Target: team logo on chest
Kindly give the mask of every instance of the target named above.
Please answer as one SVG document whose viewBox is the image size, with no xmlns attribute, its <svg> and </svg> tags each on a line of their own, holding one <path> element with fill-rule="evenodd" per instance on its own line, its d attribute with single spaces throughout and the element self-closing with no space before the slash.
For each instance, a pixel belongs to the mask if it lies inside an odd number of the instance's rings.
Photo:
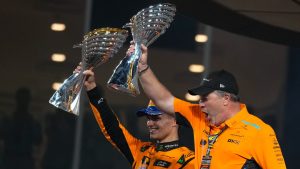
<svg viewBox="0 0 300 169">
<path fill-rule="evenodd" d="M 162 160 L 156 160 L 153 165 L 156 166 L 165 167 L 163 168 L 167 168 L 172 164 L 170 162 Z"/>
</svg>

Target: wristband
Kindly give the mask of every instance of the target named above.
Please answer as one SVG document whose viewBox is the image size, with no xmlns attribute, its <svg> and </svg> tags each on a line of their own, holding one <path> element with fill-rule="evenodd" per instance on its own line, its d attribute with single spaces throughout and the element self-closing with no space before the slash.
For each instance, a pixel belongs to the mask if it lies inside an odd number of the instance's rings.
<svg viewBox="0 0 300 169">
<path fill-rule="evenodd" d="M 148 70 L 150 66 L 148 64 L 147 67 L 141 71 L 140 70 L 139 75 L 141 75 L 146 71 Z"/>
</svg>

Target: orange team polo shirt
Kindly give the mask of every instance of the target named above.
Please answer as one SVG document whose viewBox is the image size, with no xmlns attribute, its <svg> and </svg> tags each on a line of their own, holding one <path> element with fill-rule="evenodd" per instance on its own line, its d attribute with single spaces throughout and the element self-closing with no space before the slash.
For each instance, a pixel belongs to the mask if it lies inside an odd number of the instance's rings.
<svg viewBox="0 0 300 169">
<path fill-rule="evenodd" d="M 241 103 L 241 111 L 231 118 L 224 122 L 228 127 L 218 138 L 214 144 L 210 154 L 212 158 L 210 169 L 241 169 L 244 164 L 249 160 L 254 159 L 259 166 L 264 169 L 284 169 L 286 168 L 283 156 L 278 142 L 275 133 L 271 127 L 255 116 L 249 114 L 245 105 Z M 175 112 L 178 112 L 187 119 L 193 128 L 194 138 L 195 156 L 196 164 L 195 168 L 199 169 L 201 165 L 201 161 L 206 152 L 208 145 L 208 134 L 210 130 L 205 121 L 205 115 L 201 110 L 198 104 L 194 104 L 175 98 L 174 101 L 174 108 Z"/>
</svg>

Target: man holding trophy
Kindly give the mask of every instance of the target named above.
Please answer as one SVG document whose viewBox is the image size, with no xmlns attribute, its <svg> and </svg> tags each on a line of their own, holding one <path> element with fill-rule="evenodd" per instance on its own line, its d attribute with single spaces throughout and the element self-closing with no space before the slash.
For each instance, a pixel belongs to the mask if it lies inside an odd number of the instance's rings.
<svg viewBox="0 0 300 169">
<path fill-rule="evenodd" d="M 133 35 L 133 42 L 128 51 L 126 61 L 131 59 L 131 56 L 139 55 L 136 72 L 139 72 L 139 76 L 135 78 L 139 79 L 145 93 L 154 103 L 160 110 L 174 116 L 174 112 L 179 112 L 182 116 L 177 117 L 187 119 L 193 129 L 194 135 L 195 159 L 196 159 L 195 168 L 206 169 L 257 169 L 261 168 L 268 169 L 284 169 L 286 168 L 280 147 L 273 129 L 258 118 L 248 113 L 246 105 L 240 102 L 238 95 L 238 85 L 235 78 L 230 72 L 223 70 L 212 72 L 204 79 L 201 85 L 196 88 L 189 90 L 189 93 L 193 95 L 200 95 L 201 99 L 199 104 L 192 104 L 179 99 L 172 95 L 170 91 L 162 84 L 158 80 L 147 63 L 147 45 L 147 38 L 142 38 Z M 110 85 L 114 81 L 114 74 L 108 83 L 112 88 L 135 95 L 139 93 L 129 87 L 125 90 L 122 85 Z M 138 35 L 143 35 L 143 28 L 140 32 L 132 29 L 133 33 L 138 32 Z M 131 84 L 126 81 L 125 88 Z M 145 19 L 151 22 L 153 19 Z M 122 61 L 116 70 L 122 65 Z M 136 14 L 143 16 L 146 14 Z M 139 26 L 144 24 L 135 24 Z"/>
<path fill-rule="evenodd" d="M 144 72 L 138 77 L 146 95 L 153 101 L 158 108 L 164 112 L 171 114 L 177 112 L 187 119 L 193 128 L 194 136 L 195 158 L 196 159 L 195 168 L 206 169 L 242 169 L 257 169 L 261 168 L 266 169 L 286 169 L 286 167 L 282 153 L 274 131 L 271 126 L 266 124 L 258 118 L 248 113 L 245 103 L 240 103 L 238 95 L 238 85 L 233 75 L 227 71 L 223 70 L 212 72 L 204 79 L 202 84 L 196 88 L 189 90 L 189 93 L 193 95 L 200 95 L 201 99 L 199 104 L 192 104 L 179 99 L 172 95 L 170 91 L 162 84 L 158 80 L 147 63 L 147 47 L 142 44 L 142 55 L 139 61 L 138 67 L 138 71 Z M 133 43 L 128 51 L 129 54 L 135 51 L 135 47 Z"/>
<path fill-rule="evenodd" d="M 116 115 L 110 107 L 107 102 L 101 95 L 96 85 L 94 74 L 93 70 L 87 70 L 82 73 L 87 77 L 84 83 L 86 88 L 94 116 L 102 132 L 107 140 L 126 157 L 133 169 L 146 169 L 165 168 L 180 169 L 178 168 L 187 169 L 194 169 L 194 152 L 183 146 L 178 141 L 178 124 L 176 123 L 175 116 L 167 114 L 161 111 L 154 105 L 150 102 L 148 107 L 137 112 L 138 117 L 144 116 L 148 118 L 146 126 L 149 130 L 150 138 L 155 142 L 148 142 L 142 141 L 131 135 L 123 125 L 121 124 Z M 74 73 L 81 71 L 81 66 L 78 66 Z"/>
<path fill-rule="evenodd" d="M 150 138 L 156 142 L 145 142 L 138 139 L 131 135 L 119 121 L 115 114 L 111 109 L 104 98 L 102 98 L 98 90 L 95 81 L 93 70 L 87 70 L 82 73 L 87 77 L 84 83 L 87 91 L 94 116 L 102 132 L 108 141 L 124 155 L 134 169 L 152 169 L 159 168 L 194 169 L 194 153 L 186 147 L 179 144 L 178 139 L 178 125 L 175 119 L 175 115 L 170 115 L 163 112 L 150 102 L 148 107 L 137 112 L 137 116 L 147 116 L 147 126 L 149 130 Z M 137 83 L 138 75 L 140 75 L 148 68 L 147 67 L 138 72 L 137 70 L 141 54 L 141 44 L 144 43 L 148 46 L 163 33 L 173 19 L 175 11 L 175 6 L 168 4 L 159 4 L 142 10 L 132 18 L 130 23 L 126 25 L 131 28 L 134 40 L 138 49 L 135 53 L 128 53 L 125 57 L 119 64 L 108 82 L 108 86 L 114 89 L 134 95 L 140 94 Z M 75 72 L 81 72 L 81 66 L 78 66 Z"/>
<path fill-rule="evenodd" d="M 173 19 L 176 9 L 174 5 L 166 3 L 148 7 L 138 12 L 125 27 L 130 27 L 134 42 L 128 50 L 127 54 L 117 67 L 108 82 L 108 87 L 124 92 L 134 96 L 139 94 L 138 83 L 139 79 L 145 93 L 154 103 L 158 108 L 155 107 L 155 117 L 146 113 L 151 110 L 145 109 L 144 113 L 153 124 L 155 120 L 165 120 L 164 116 L 174 117 L 176 111 L 189 121 L 194 133 L 195 161 L 195 168 L 199 169 L 254 169 L 258 168 L 279 169 L 285 169 L 286 167 L 277 138 L 273 129 L 258 118 L 248 113 L 246 105 L 239 101 L 238 92 L 238 85 L 234 77 L 231 73 L 224 70 L 212 72 L 204 79 L 202 84 L 196 88 L 189 90 L 189 93 L 193 95 L 200 95 L 201 99 L 199 104 L 192 104 L 179 99 L 172 95 L 170 91 L 162 84 L 158 80 L 147 63 L 147 47 L 161 35 L 169 26 Z M 128 132 L 119 122 L 103 98 L 97 93 L 95 81 L 93 72 L 84 66 L 83 71 L 80 67 L 80 73 L 89 78 L 80 78 L 80 84 L 84 83 L 88 91 L 92 109 L 96 119 L 102 131 L 112 143 L 127 157 L 133 168 L 137 168 L 144 169 L 151 165 L 163 167 L 167 168 L 174 164 L 183 168 L 187 163 L 186 159 L 192 156 L 192 153 L 186 154 L 187 150 L 179 151 L 182 155 L 183 159 L 175 158 L 178 162 L 165 160 L 151 160 L 150 156 L 152 152 L 147 155 L 141 155 L 150 150 L 159 153 L 155 144 L 142 142 L 131 136 Z M 66 89 L 62 89 L 51 98 L 50 102 L 56 106 L 70 111 L 74 111 L 70 102 L 75 102 L 78 91 L 75 92 L 70 99 L 61 99 L 62 93 Z M 116 32 L 114 38 L 109 40 L 115 42 L 112 48 L 101 54 L 107 55 L 113 53 L 114 49 L 118 49 L 124 41 L 125 33 Z M 168 146 L 178 148 L 177 144 L 169 145 L 172 142 L 178 140 L 177 135 L 171 139 L 157 138 L 158 143 L 168 142 Z M 156 130 L 167 126 L 157 126 L 150 130 L 150 134 Z M 69 88 L 69 81 L 63 87 Z M 166 152 L 174 150 L 161 148 Z M 94 45 L 98 46 L 104 43 L 97 43 Z M 109 122 L 112 129 L 107 127 Z M 121 140 L 114 139 L 121 136 Z M 89 47 L 88 42 L 85 46 Z M 189 164 L 185 167 L 190 168 Z M 94 47 L 89 49 L 93 51 Z"/>
</svg>

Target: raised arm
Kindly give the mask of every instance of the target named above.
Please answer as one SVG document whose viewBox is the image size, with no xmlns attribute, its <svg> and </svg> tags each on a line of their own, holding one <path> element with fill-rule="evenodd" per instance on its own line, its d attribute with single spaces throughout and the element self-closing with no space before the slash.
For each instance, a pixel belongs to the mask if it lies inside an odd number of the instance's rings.
<svg viewBox="0 0 300 169">
<path fill-rule="evenodd" d="M 119 122 L 118 118 L 108 104 L 106 100 L 102 97 L 100 92 L 97 87 L 95 80 L 94 73 L 92 70 L 87 70 L 82 73 L 87 76 L 84 83 L 85 88 L 86 88 L 93 114 L 99 126 L 101 131 L 107 140 L 125 156 L 131 165 L 133 164 L 137 153 L 143 142 L 131 135 L 123 125 Z M 75 72 L 79 72 L 81 68 L 80 65 L 76 68 Z"/>
<path fill-rule="evenodd" d="M 139 75 L 139 79 L 145 93 L 155 104 L 161 110 L 168 113 L 174 113 L 174 108 L 173 103 L 174 97 L 171 93 L 157 78 L 151 69 L 147 62 L 148 50 L 146 46 L 142 45 L 142 55 L 139 62 L 138 69 Z M 132 52 L 134 50 L 134 46 L 132 44 L 128 52 Z"/>
</svg>

